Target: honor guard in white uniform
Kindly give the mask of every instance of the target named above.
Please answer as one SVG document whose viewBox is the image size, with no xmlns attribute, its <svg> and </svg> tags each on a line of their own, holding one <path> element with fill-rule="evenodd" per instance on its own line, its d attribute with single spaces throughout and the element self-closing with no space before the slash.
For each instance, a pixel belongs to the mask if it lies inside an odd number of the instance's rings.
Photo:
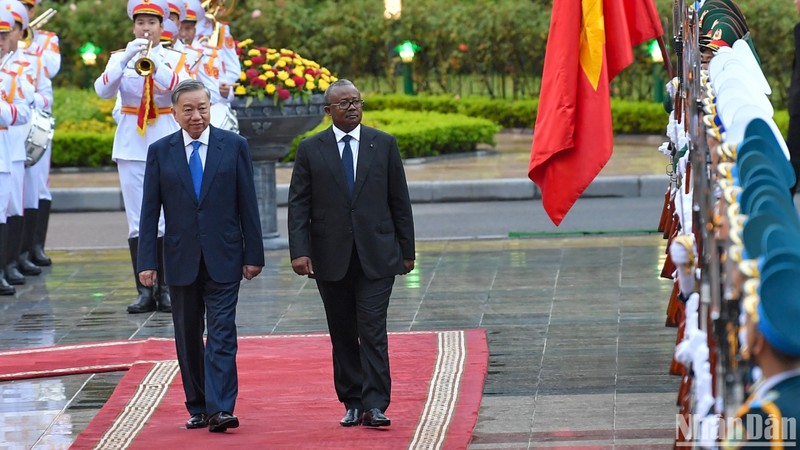
<svg viewBox="0 0 800 450">
<path fill-rule="evenodd" d="M 11 159 L 11 194 L 7 216 L 9 246 L 5 263 L 5 276 L 8 283 L 14 285 L 26 284 L 25 276 L 39 275 L 42 270 L 25 258 L 19 258 L 24 243 L 25 217 L 24 189 L 26 176 L 25 163 L 27 158 L 26 143 L 29 128 L 24 125 L 18 124 L 9 128 Z M 17 83 L 21 91 L 20 94 L 32 109 L 42 110 L 52 104 L 52 92 L 50 88 L 50 99 L 36 92 L 31 80 L 32 79 L 31 64 L 26 59 L 18 44 L 28 26 L 29 21 L 27 9 L 17 0 L 1 0 L 0 7 L 10 12 L 14 19 L 14 24 L 5 50 L 10 54 L 4 68 L 15 74 Z"/>
<path fill-rule="evenodd" d="M 125 49 L 112 54 L 104 72 L 95 82 L 95 89 L 100 97 L 110 99 L 119 95 L 121 103 L 119 118 L 112 151 L 112 158 L 117 164 L 129 228 L 128 241 L 138 294 L 137 299 L 126 308 L 129 313 L 142 313 L 157 310 L 166 312 L 171 311 L 171 304 L 166 283 L 161 276 L 154 288 L 142 286 L 136 275 L 136 267 L 143 182 L 148 146 L 162 137 L 180 129 L 171 112 L 171 90 L 184 78 L 189 78 L 184 71 L 177 73 L 169 66 L 165 58 L 166 51 L 160 44 L 160 37 L 163 30 L 163 21 L 168 19 L 169 10 L 166 0 L 129 0 L 127 7 L 128 16 L 133 20 L 133 32 L 135 39 L 128 43 Z M 163 259 L 163 242 L 164 224 L 162 215 L 159 225 L 159 252 Z"/>
<path fill-rule="evenodd" d="M 217 42 L 210 42 L 214 31 L 214 25 L 204 13 L 197 15 L 195 46 L 199 47 L 203 46 L 216 51 L 216 55 L 222 60 L 222 71 L 220 75 L 220 81 L 229 85 L 232 85 L 238 82 L 241 70 L 239 58 L 236 52 L 236 45 L 230 29 L 227 23 L 219 22 L 220 36 Z M 187 5 L 194 3 L 191 1 L 187 1 Z"/>
<path fill-rule="evenodd" d="M 221 44 L 219 49 L 209 45 L 209 39 L 199 39 L 196 32 L 200 27 L 200 23 L 206 22 L 203 9 L 199 0 L 187 0 L 185 4 L 186 8 L 186 19 L 183 23 L 181 30 L 181 38 L 186 42 L 193 42 L 192 45 L 187 45 L 186 52 L 195 51 L 202 57 L 189 67 L 192 77 L 200 81 L 210 90 L 212 107 L 211 112 L 211 124 L 219 128 L 231 131 L 238 132 L 238 122 L 230 107 L 230 103 L 234 96 L 232 85 L 239 80 L 239 64 L 237 55 L 235 67 L 237 73 L 235 81 L 229 81 L 230 75 L 225 71 L 232 67 L 224 58 L 226 45 Z M 234 48 L 233 53 L 235 57 L 235 47 L 231 38 L 231 44 Z"/>
<path fill-rule="evenodd" d="M 9 127 L 25 124 L 30 118 L 30 111 L 27 100 L 23 96 L 18 83 L 16 74 L 5 68 L 13 55 L 7 52 L 5 47 L 10 41 L 15 20 L 10 11 L 0 6 L 0 55 L 4 56 L 0 60 L 0 295 L 13 295 L 15 291 L 14 287 L 7 282 L 5 274 L 5 266 L 9 256 L 9 241 L 7 221 L 7 214 L 11 199 L 12 176 L 11 147 L 11 138 L 9 134 Z"/>
<path fill-rule="evenodd" d="M 55 14 L 55 10 L 48 10 L 38 17 L 36 7 L 37 0 L 20 0 L 28 11 L 31 23 L 23 45 L 26 58 L 34 64 L 38 74 L 34 86 L 38 91 L 43 88 L 41 84 L 51 85 L 50 80 L 60 71 L 61 61 L 58 36 L 54 32 L 42 30 L 42 26 Z M 32 178 L 31 182 L 35 183 L 35 189 L 26 187 L 26 194 L 38 194 L 38 208 L 35 213 L 36 221 L 30 220 L 26 212 L 26 226 L 31 226 L 30 230 L 26 229 L 26 233 L 31 232 L 32 236 L 29 245 L 23 245 L 23 253 L 27 250 L 30 261 L 37 266 L 51 266 L 51 260 L 44 250 L 52 201 L 52 196 L 49 186 L 49 175 L 52 153 L 52 140 L 48 139 L 45 151 L 38 162 L 29 168 L 28 173 Z M 44 128 L 53 126 L 54 122 L 50 121 L 48 114 L 52 112 L 51 107 L 47 107 L 44 116 L 40 117 L 37 138 L 37 144 L 48 135 Z M 38 21 L 38 25 L 32 25 Z"/>
</svg>

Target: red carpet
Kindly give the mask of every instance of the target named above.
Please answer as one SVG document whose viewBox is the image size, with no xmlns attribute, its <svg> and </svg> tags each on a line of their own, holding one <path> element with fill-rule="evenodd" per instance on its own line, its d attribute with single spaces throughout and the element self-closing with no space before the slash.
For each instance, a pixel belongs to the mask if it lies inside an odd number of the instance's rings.
<svg viewBox="0 0 800 450">
<path fill-rule="evenodd" d="M 254 448 L 258 449 L 339 448 L 466 448 L 477 419 L 487 365 L 488 350 L 484 330 L 402 333 L 390 333 L 390 350 L 393 385 L 392 403 L 386 413 L 392 420 L 392 427 L 376 429 L 365 427 L 344 428 L 337 425 L 345 409 L 336 399 L 333 387 L 329 337 L 325 334 L 240 337 L 238 358 L 239 394 L 235 414 L 240 418 L 241 426 L 226 433 L 210 433 L 206 430 L 185 430 L 183 425 L 188 416 L 183 403 L 183 393 L 174 352 L 174 341 L 164 339 L 59 347 L 0 353 L 0 380 L 114 370 L 130 369 L 105 405 L 71 448 L 177 448 L 181 446 L 203 448 Z"/>
</svg>

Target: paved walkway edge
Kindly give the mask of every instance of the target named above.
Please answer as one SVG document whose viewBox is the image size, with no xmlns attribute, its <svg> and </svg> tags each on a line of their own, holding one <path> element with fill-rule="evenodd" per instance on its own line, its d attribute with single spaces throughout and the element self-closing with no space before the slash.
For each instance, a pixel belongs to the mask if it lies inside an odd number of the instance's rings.
<svg viewBox="0 0 800 450">
<path fill-rule="evenodd" d="M 430 203 L 540 199 L 541 193 L 538 187 L 526 178 L 504 179 L 449 181 L 421 181 L 409 182 L 410 197 L 413 203 Z M 647 176 L 610 176 L 598 177 L 583 193 L 582 198 L 611 197 L 658 197 L 663 195 L 668 185 L 668 178 L 663 175 L 649 175 Z M 116 211 L 125 210 L 120 188 L 61 188 L 52 190 L 52 210 L 64 212 L 97 211 Z M 288 197 L 288 184 L 279 184 L 275 195 L 279 206 L 286 206 Z"/>
</svg>

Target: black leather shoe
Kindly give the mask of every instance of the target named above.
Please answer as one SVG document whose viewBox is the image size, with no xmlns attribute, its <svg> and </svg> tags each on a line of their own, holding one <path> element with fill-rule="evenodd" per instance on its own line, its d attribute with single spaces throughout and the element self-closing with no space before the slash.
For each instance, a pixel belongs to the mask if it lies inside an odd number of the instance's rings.
<svg viewBox="0 0 800 450">
<path fill-rule="evenodd" d="M 205 428 L 208 424 L 208 420 L 206 414 L 202 413 L 194 414 L 190 418 L 186 423 L 186 429 L 192 429 Z"/>
<path fill-rule="evenodd" d="M 6 267 L 5 274 L 5 278 L 8 284 L 13 285 L 22 285 L 26 284 L 26 280 L 23 274 L 19 272 L 14 261 L 14 263 L 9 263 Z"/>
<path fill-rule="evenodd" d="M 340 421 L 340 425 L 344 427 L 358 426 L 361 422 L 361 410 L 356 408 L 348 408 L 344 417 Z"/>
<path fill-rule="evenodd" d="M 40 275 L 42 272 L 41 268 L 33 263 L 29 259 L 29 252 L 24 252 L 17 256 L 17 267 L 20 272 L 21 273 L 26 276 L 33 276 Z"/>
<path fill-rule="evenodd" d="M 239 421 L 237 417 L 229 413 L 225 412 L 218 412 L 211 416 L 208 421 L 209 432 L 224 432 L 228 429 L 237 428 L 239 427 Z"/>
<path fill-rule="evenodd" d="M 376 408 L 372 408 L 364 412 L 362 420 L 362 425 L 372 427 L 390 426 L 391 422 L 390 419 L 385 416 L 380 409 Z"/>
<path fill-rule="evenodd" d="M 17 292 L 14 287 L 7 283 L 4 272 L 0 265 L 0 295 L 13 295 Z"/>
</svg>

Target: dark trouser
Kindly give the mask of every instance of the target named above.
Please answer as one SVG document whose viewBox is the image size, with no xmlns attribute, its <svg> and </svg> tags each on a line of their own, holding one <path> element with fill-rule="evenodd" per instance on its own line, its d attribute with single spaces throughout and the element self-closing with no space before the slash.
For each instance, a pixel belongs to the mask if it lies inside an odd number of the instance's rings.
<svg viewBox="0 0 800 450">
<path fill-rule="evenodd" d="M 334 383 L 338 398 L 348 408 L 370 409 L 374 407 L 384 411 L 389 407 L 391 389 L 386 318 L 394 277 L 390 277 L 374 280 L 366 279 L 354 248 L 348 272 L 342 280 L 333 282 L 317 280 L 317 285 L 324 304 L 333 350 Z"/>
<path fill-rule="evenodd" d="M 238 392 L 238 383 L 236 362 L 237 344 L 237 336 L 235 320 L 239 286 L 239 282 L 217 283 L 209 277 L 204 261 L 201 257 L 199 273 L 194 283 L 186 286 L 169 285 L 172 302 L 172 315 L 174 324 L 177 354 L 186 398 L 186 407 L 190 414 L 206 413 L 210 415 L 222 411 L 233 413 Z M 207 314 L 208 334 L 205 346 L 203 341 L 204 327 L 204 314 Z"/>
</svg>

